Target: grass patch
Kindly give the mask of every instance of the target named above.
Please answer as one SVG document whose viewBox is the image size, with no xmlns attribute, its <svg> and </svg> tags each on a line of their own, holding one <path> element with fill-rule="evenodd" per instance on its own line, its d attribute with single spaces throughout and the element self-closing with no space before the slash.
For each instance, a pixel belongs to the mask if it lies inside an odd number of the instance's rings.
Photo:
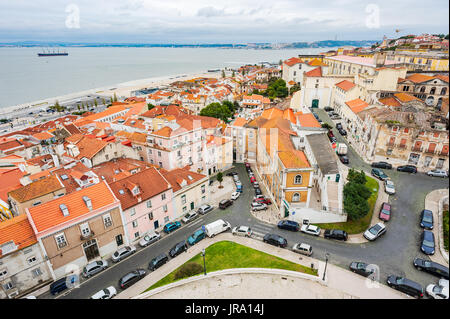
<svg viewBox="0 0 450 319">
<path fill-rule="evenodd" d="M 281 269 L 300 272 L 317 276 L 317 269 L 312 269 L 308 267 L 294 263 L 278 257 L 229 241 L 220 241 L 206 248 L 206 266 L 207 272 L 212 272 L 226 269 L 239 268 L 264 268 Z M 163 286 L 176 281 L 175 275 L 183 265 L 182 265 L 147 289 L 147 291 Z M 198 254 L 185 263 L 198 263 L 203 269 L 203 257 Z"/>
<path fill-rule="evenodd" d="M 443 212 L 443 229 L 444 243 L 444 247 L 447 252 L 448 252 L 449 248 L 449 212 L 448 210 Z"/>
<path fill-rule="evenodd" d="M 378 182 L 373 178 L 366 175 L 366 186 L 370 189 L 372 193 L 368 200 L 368 203 L 370 208 L 368 213 L 363 217 L 359 219 L 345 222 L 335 223 L 327 223 L 315 224 L 321 228 L 336 229 L 340 229 L 345 231 L 349 234 L 358 234 L 364 232 L 370 225 L 376 201 L 378 196 L 379 186 Z"/>
</svg>

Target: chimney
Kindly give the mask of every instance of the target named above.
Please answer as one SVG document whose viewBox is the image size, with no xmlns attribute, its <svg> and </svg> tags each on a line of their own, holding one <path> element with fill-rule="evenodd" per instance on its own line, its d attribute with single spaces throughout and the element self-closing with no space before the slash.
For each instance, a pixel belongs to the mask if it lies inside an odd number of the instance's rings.
<svg viewBox="0 0 450 319">
<path fill-rule="evenodd" d="M 59 206 L 62 212 L 65 217 L 69 215 L 69 212 L 67 206 L 64 204 L 60 204 Z"/>
<path fill-rule="evenodd" d="M 89 210 L 91 211 L 93 207 L 92 208 L 92 203 L 90 198 L 86 196 L 83 196 L 82 198 Z"/>
<path fill-rule="evenodd" d="M 385 65 L 386 57 L 386 53 L 384 52 L 375 52 L 373 58 L 373 63 L 377 68 Z"/>
</svg>

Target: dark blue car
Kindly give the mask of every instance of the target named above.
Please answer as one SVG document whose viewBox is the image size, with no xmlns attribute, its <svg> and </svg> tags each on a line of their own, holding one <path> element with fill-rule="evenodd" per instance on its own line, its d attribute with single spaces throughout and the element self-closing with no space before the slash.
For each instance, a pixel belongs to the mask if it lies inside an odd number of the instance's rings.
<svg viewBox="0 0 450 319">
<path fill-rule="evenodd" d="M 421 213 L 421 217 L 420 226 L 425 229 L 429 229 L 429 230 L 433 229 L 433 215 L 432 211 L 428 210 L 423 210 Z"/>
<path fill-rule="evenodd" d="M 163 229 L 163 230 L 165 233 L 169 233 L 181 227 L 181 223 L 178 221 L 174 221 L 176 222 L 170 222 L 165 225 Z"/>
<path fill-rule="evenodd" d="M 197 243 L 201 240 L 205 238 L 205 234 L 206 235 L 204 231 L 200 229 L 195 232 L 189 237 L 187 241 L 188 241 L 189 245 L 191 245 L 191 246 Z"/>
<path fill-rule="evenodd" d="M 279 227 L 277 228 L 293 231 L 299 231 L 300 227 L 298 223 L 294 221 L 286 220 L 281 220 L 283 221 L 279 221 L 277 225 Z"/>
<path fill-rule="evenodd" d="M 435 242 L 434 235 L 431 231 L 425 230 L 424 229 L 421 239 L 421 251 L 428 255 L 433 255 L 435 252 Z"/>
</svg>

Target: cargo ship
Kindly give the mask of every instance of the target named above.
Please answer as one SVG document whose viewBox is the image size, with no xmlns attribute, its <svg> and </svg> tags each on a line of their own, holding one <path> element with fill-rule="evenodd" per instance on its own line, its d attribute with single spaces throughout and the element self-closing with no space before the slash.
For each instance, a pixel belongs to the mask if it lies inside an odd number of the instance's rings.
<svg viewBox="0 0 450 319">
<path fill-rule="evenodd" d="M 38 53 L 39 58 L 40 57 L 51 56 L 68 56 L 68 53 L 66 52 L 59 52 L 59 49 L 58 52 L 52 51 L 54 52 L 47 51 L 49 52 L 45 52 L 45 49 L 44 52 L 40 53 Z"/>
</svg>

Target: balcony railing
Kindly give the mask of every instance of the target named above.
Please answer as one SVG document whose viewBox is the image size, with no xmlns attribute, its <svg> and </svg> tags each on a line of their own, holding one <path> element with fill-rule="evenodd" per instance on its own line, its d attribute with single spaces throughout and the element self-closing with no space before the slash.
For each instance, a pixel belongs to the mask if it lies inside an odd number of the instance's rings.
<svg viewBox="0 0 450 319">
<path fill-rule="evenodd" d="M 88 232 L 90 233 L 82 234 L 80 236 L 80 240 L 84 240 L 90 238 L 96 234 L 92 231 Z"/>
<path fill-rule="evenodd" d="M 414 146 L 410 149 L 413 151 L 418 152 L 422 152 L 422 147 L 416 147 Z"/>
</svg>

